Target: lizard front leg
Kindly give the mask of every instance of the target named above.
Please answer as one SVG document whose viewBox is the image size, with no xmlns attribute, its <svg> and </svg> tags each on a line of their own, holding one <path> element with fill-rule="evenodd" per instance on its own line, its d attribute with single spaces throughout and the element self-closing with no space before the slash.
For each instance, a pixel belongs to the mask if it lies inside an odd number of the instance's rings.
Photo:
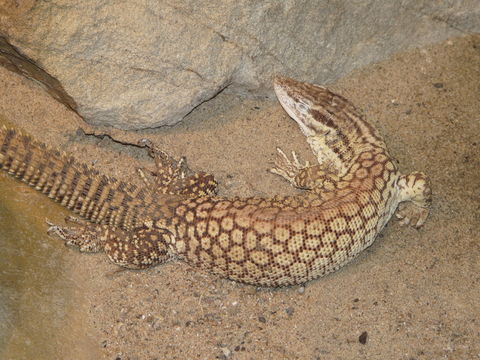
<svg viewBox="0 0 480 360">
<path fill-rule="evenodd" d="M 299 173 L 304 169 L 310 166 L 309 162 L 307 161 L 303 164 L 300 162 L 296 153 L 297 152 L 292 151 L 292 156 L 293 160 L 290 160 L 283 150 L 277 147 L 277 158 L 274 163 L 275 166 L 268 170 L 272 173 L 280 176 L 290 182 L 292 186 L 296 187 L 301 188 L 300 184 L 298 184 L 296 179 Z"/>
<path fill-rule="evenodd" d="M 85 222 L 72 217 L 68 217 L 65 222 L 74 223 L 74 226 L 59 226 L 46 221 L 50 227 L 47 233 L 56 235 L 64 241 L 66 245 L 78 248 L 82 252 L 105 252 L 111 261 L 120 266 L 130 269 L 142 269 L 157 265 L 168 261 L 172 258 L 172 254 L 168 250 L 167 243 L 169 240 L 170 233 L 166 230 L 143 227 L 128 231 L 106 225 L 101 225 Z"/>
<path fill-rule="evenodd" d="M 307 161 L 303 164 L 300 162 L 296 153 L 292 150 L 292 156 L 293 160 L 290 160 L 284 152 L 279 148 L 277 148 L 278 155 L 275 163 L 275 167 L 271 168 L 270 172 L 278 175 L 284 178 L 297 188 L 308 190 L 318 193 L 325 191 L 331 190 L 339 180 L 336 169 L 332 163 L 326 160 L 319 165 L 312 165 Z"/>
</svg>

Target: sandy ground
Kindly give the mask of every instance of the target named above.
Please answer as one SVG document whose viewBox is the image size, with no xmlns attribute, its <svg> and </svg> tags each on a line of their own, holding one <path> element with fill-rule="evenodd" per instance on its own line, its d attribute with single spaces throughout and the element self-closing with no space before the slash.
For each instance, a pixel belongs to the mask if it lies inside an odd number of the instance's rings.
<svg viewBox="0 0 480 360">
<path fill-rule="evenodd" d="M 403 172 L 425 171 L 432 178 L 434 193 L 432 214 L 421 230 L 402 227 L 392 220 L 372 246 L 340 271 L 307 284 L 305 288 L 262 289 L 241 285 L 200 272 L 182 263 L 172 263 L 145 271 L 120 271 L 102 255 L 81 255 L 67 248 L 62 250 L 66 271 L 75 286 L 71 291 L 73 304 L 67 323 L 73 337 L 58 348 L 59 357 L 82 359 L 326 359 L 480 359 L 480 244 L 479 240 L 480 222 L 480 39 L 480 35 L 453 39 L 441 44 L 400 54 L 384 62 L 358 71 L 330 86 L 354 102 L 384 135 L 388 146 Z M 296 193 L 284 181 L 266 172 L 274 157 L 276 146 L 297 150 L 305 159 L 314 160 L 301 133 L 273 97 L 248 99 L 224 93 L 197 109 L 179 126 L 135 133 L 95 129 L 97 135 L 108 132 L 121 142 L 133 142 L 146 136 L 175 157 L 186 156 L 192 169 L 212 172 L 220 183 L 220 195 L 269 196 L 280 193 Z M 137 182 L 134 167 L 151 165 L 145 150 L 103 138 L 84 135 L 78 128 L 93 132 L 79 117 L 51 99 L 39 88 L 15 74 L 0 69 L 0 115 L 39 139 L 72 152 L 104 172 Z M 33 201 L 56 206 L 38 194 Z M 57 240 L 44 235 L 44 241 L 54 244 Z M 66 214 L 59 212 L 57 221 Z"/>
</svg>

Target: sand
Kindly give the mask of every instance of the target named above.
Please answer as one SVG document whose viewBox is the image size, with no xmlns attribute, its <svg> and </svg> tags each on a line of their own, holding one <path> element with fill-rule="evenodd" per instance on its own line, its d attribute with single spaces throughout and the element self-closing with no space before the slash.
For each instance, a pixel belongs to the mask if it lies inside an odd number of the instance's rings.
<svg viewBox="0 0 480 360">
<path fill-rule="evenodd" d="M 41 240 L 61 249 L 63 269 L 72 283 L 68 316 L 64 319 L 66 340 L 55 349 L 59 358 L 94 359 L 401 359 L 480 359 L 480 244 L 479 240 L 480 218 L 480 35 L 474 35 L 399 54 L 381 63 L 364 68 L 329 86 L 351 100 L 384 135 L 387 145 L 404 173 L 417 170 L 426 172 L 432 179 L 434 200 L 431 215 L 422 230 L 403 227 L 393 219 L 379 236 L 374 244 L 348 265 L 337 272 L 299 287 L 276 289 L 258 289 L 215 277 L 180 263 L 171 263 L 144 271 L 120 271 L 103 255 L 82 255 L 44 234 Z M 131 145 L 141 138 L 149 138 L 175 157 L 186 156 L 191 169 L 212 172 L 219 182 L 221 195 L 268 196 L 298 192 L 281 179 L 267 172 L 274 158 L 276 147 L 298 151 L 304 159 L 314 159 L 295 123 L 284 113 L 272 94 L 261 98 L 248 98 L 225 92 L 199 107 L 177 126 L 131 133 L 108 129 L 92 129 L 75 114 L 54 101 L 37 86 L 15 74 L 0 69 L 0 115 L 41 140 L 71 152 L 108 174 L 138 182 L 135 167 L 152 165 L 145 150 Z M 35 204 L 55 209 L 59 206 L 31 190 L 26 200 L 32 208 L 32 217 L 42 218 Z M 59 210 L 54 221 L 59 222 L 66 213 Z M 107 133 L 117 140 L 99 136 Z M 79 128 L 96 135 L 85 135 Z"/>
</svg>

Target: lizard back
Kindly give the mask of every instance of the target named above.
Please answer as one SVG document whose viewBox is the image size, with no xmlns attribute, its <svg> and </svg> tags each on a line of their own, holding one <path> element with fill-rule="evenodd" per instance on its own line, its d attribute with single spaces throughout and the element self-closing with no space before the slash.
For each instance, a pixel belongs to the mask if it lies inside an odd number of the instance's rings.
<svg viewBox="0 0 480 360">
<path fill-rule="evenodd" d="M 365 121 L 348 101 L 324 88 L 284 78 L 277 78 L 275 84 L 278 98 L 291 117 L 299 124 L 314 152 L 318 156 L 320 165 L 299 168 L 292 182 L 294 186 L 308 188 L 308 192 L 298 197 L 288 197 L 235 199 L 206 197 L 186 200 L 174 209 L 174 218 L 158 220 L 158 228 L 167 228 L 172 232 L 171 243 L 172 251 L 189 263 L 234 280 L 264 286 L 282 286 L 302 283 L 335 270 L 344 265 L 370 245 L 392 215 L 398 204 L 396 184 L 400 175 L 396 166 L 390 157 L 382 139 L 371 125 Z"/>
</svg>

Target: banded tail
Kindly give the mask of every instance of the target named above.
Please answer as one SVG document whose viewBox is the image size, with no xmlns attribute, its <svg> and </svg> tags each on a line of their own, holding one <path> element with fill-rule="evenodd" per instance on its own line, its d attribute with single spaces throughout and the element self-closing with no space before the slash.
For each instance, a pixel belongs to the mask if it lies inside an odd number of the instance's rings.
<svg viewBox="0 0 480 360">
<path fill-rule="evenodd" d="M 92 222 L 109 224 L 127 229 L 138 226 L 141 221 L 137 218 L 144 208 L 146 203 L 152 203 L 152 196 L 150 190 L 103 175 L 91 167 L 76 160 L 72 156 L 39 142 L 16 130 L 2 126 L 0 130 L 0 168 L 39 191 L 68 209 Z"/>
</svg>

